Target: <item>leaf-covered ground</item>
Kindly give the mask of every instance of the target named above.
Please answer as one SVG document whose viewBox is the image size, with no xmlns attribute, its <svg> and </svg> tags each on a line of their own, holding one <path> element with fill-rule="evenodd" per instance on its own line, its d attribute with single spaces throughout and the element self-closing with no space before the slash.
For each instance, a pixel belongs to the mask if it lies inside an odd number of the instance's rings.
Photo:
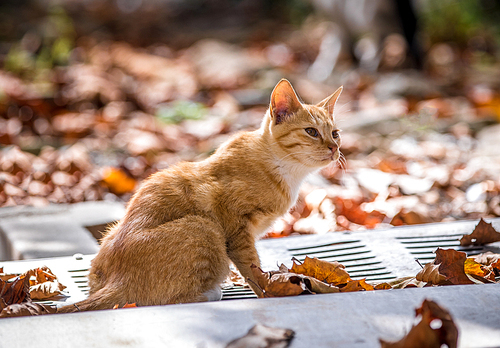
<svg viewBox="0 0 500 348">
<path fill-rule="evenodd" d="M 398 225 L 500 216 L 500 157 L 497 150 L 500 140 L 500 89 L 497 63 L 484 64 L 472 47 L 454 50 L 452 45 L 437 43 L 427 48 L 424 71 L 402 70 L 403 66 L 390 66 L 392 48 L 402 48 L 396 42 L 382 49 L 379 70 L 369 72 L 348 60 L 339 61 L 334 71 L 319 83 L 311 73 L 319 63 L 328 22 L 310 20 L 271 39 L 242 40 L 236 45 L 216 39 L 195 40 L 188 47 L 174 48 L 161 43 L 139 48 L 123 41 L 100 40 L 90 37 L 76 37 L 66 15 L 54 12 L 42 28 L 50 28 L 50 22 L 59 23 L 57 41 L 45 31 L 27 33 L 18 44 L 13 44 L 0 71 L 0 207 L 26 204 L 40 206 L 49 204 L 99 200 L 127 201 L 142 180 L 152 173 L 184 160 L 195 161 L 205 158 L 235 131 L 256 129 L 266 110 L 271 90 L 281 77 L 290 79 L 305 102 L 317 102 L 341 85 L 345 87 L 338 106 L 337 115 L 342 132 L 344 161 L 309 178 L 302 188 L 297 206 L 273 226 L 267 237 L 384 227 Z M 48 61 L 42 52 L 50 47 L 52 56 Z M 66 59 L 64 64 L 55 64 L 57 57 Z"/>
</svg>

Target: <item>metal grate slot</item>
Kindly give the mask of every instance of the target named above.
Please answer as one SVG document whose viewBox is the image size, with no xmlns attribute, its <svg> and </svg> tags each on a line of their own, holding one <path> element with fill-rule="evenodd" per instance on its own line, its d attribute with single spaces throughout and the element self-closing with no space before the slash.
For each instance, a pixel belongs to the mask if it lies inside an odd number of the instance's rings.
<svg viewBox="0 0 500 348">
<path fill-rule="evenodd" d="M 311 249 L 316 249 L 320 248 L 333 246 L 337 245 L 341 245 L 353 243 L 358 243 L 361 241 L 359 240 L 352 240 L 348 241 L 345 241 L 333 243 L 323 244 L 319 244 L 311 246 L 301 247 L 295 247 L 289 248 L 287 249 L 291 252 L 300 250 Z"/>
<path fill-rule="evenodd" d="M 251 289 L 247 287 L 241 286 L 235 286 L 235 287 L 224 289 L 222 289 L 222 300 L 244 299 L 251 298 L 257 298 L 257 297 Z"/>
<path fill-rule="evenodd" d="M 332 258 L 337 259 L 342 257 L 351 256 L 369 253 L 369 251 L 367 250 L 361 250 L 359 251 L 344 253 L 326 252 L 328 251 L 322 252 L 311 252 L 305 255 L 293 255 L 297 258 L 299 257 L 297 256 L 304 256 L 305 260 L 305 256 L 314 257 L 321 258 L 319 259 Z"/>
<path fill-rule="evenodd" d="M 396 237 L 395 239 L 400 241 L 409 252 L 413 256 L 418 259 L 432 262 L 435 258 L 435 251 L 439 248 L 449 248 L 464 252 L 469 256 L 477 255 L 486 251 L 484 247 L 480 246 L 468 246 L 466 247 L 460 246 L 460 239 L 463 234 L 451 234 L 449 235 L 441 235 L 429 237 L 420 236 L 404 237 Z"/>
<path fill-rule="evenodd" d="M 444 235 L 422 236 L 401 236 L 395 237 L 395 239 L 400 240 L 402 244 L 407 243 L 411 243 L 415 240 L 418 242 L 440 242 L 444 240 L 458 240 L 464 235 L 462 234 L 446 234 L 448 235 Z"/>
</svg>

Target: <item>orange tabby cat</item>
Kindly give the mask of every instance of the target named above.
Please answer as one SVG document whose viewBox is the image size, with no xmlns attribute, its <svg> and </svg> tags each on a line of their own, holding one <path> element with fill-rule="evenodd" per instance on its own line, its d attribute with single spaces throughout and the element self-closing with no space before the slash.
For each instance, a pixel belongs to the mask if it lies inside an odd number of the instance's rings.
<svg viewBox="0 0 500 348">
<path fill-rule="evenodd" d="M 300 184 L 306 175 L 339 159 L 340 135 L 333 116 L 333 109 L 343 87 L 317 105 L 301 104 L 289 81 L 282 79 L 272 92 L 270 107 L 264 118 L 260 129 L 235 135 L 206 160 L 195 163 L 182 163 L 154 174 L 146 180 L 130 201 L 124 218 L 106 234 L 102 242 L 101 249 L 92 262 L 89 278 L 90 297 L 74 305 L 62 307 L 59 312 L 105 309 L 131 302 L 141 306 L 206 301 L 216 294 L 220 298 L 220 284 L 227 276 L 231 260 L 245 278 L 251 277 L 250 264 L 259 265 L 259 258 L 254 245 L 256 238 L 267 230 L 277 217 L 287 212 L 296 201 Z M 251 285 L 256 294 L 262 296 L 261 290 Z"/>
</svg>

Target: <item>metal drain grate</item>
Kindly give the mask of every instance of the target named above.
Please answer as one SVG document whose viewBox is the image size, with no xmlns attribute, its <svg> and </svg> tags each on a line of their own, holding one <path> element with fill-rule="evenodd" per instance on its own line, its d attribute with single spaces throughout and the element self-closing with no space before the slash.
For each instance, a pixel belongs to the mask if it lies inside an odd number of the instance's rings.
<svg viewBox="0 0 500 348">
<path fill-rule="evenodd" d="M 397 278 L 383 266 L 381 261 L 376 260 L 376 257 L 366 245 L 359 240 L 348 240 L 348 241 L 318 245 L 314 245 L 302 247 L 288 248 L 292 256 L 300 261 L 304 260 L 306 256 L 313 257 L 327 261 L 337 261 L 344 265 L 353 279 L 358 279 L 365 278 L 370 281 L 378 281 Z"/>
<path fill-rule="evenodd" d="M 481 247 L 460 247 L 459 240 L 462 235 L 471 233 L 478 221 L 464 221 L 462 222 L 432 224 L 397 227 L 386 230 L 376 230 L 347 233 L 331 233 L 320 235 L 301 236 L 259 241 L 256 245 L 261 259 L 261 267 L 265 270 L 277 269 L 281 262 L 291 268 L 293 258 L 303 260 L 306 256 L 319 258 L 328 261 L 337 261 L 343 264 L 353 279 L 365 278 L 370 281 L 383 281 L 416 274 L 421 269 L 414 259 L 419 259 L 423 263 L 432 262 L 435 256 L 433 252 L 438 248 L 451 248 L 466 252 L 469 256 L 488 251 L 500 254 L 500 242 Z M 62 257 L 36 260 L 7 262 L 2 263 L 6 272 L 23 272 L 30 268 L 46 265 L 57 275 L 61 282 L 66 285 L 70 297 L 59 301 L 44 302 L 52 304 L 63 305 L 79 301 L 87 297 L 89 290 L 87 280 L 88 269 L 93 255 L 78 257 Z M 248 288 L 240 286 L 222 289 L 224 300 L 255 298 L 254 293 Z M 500 231 L 500 218 L 492 220 L 494 228 Z"/>
<path fill-rule="evenodd" d="M 411 255 L 418 259 L 423 261 L 422 264 L 430 262 L 435 258 L 434 251 L 438 248 L 449 248 L 464 252 L 469 256 L 476 255 L 485 252 L 485 248 L 481 246 L 470 246 L 466 247 L 460 246 L 460 239 L 463 234 L 454 234 L 450 235 L 440 235 L 429 237 L 422 236 L 410 237 L 397 237 L 396 239 L 408 249 Z"/>
</svg>

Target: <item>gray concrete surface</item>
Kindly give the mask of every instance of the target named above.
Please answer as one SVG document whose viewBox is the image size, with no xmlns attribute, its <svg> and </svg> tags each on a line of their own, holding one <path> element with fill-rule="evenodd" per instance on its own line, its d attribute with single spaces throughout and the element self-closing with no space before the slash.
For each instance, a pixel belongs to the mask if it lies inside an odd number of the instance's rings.
<svg viewBox="0 0 500 348">
<path fill-rule="evenodd" d="M 98 252 L 98 245 L 97 241 L 87 227 L 96 226 L 101 226 L 119 219 L 124 215 L 125 210 L 124 205 L 119 203 L 99 201 L 100 202 L 86 202 L 69 205 L 53 205 L 43 208 L 20 206 L 4 208 L 0 208 L 0 261 L 42 258 L 61 256 L 70 256 L 76 253 L 89 254 Z"/>
<path fill-rule="evenodd" d="M 295 330 L 295 337 L 290 346 L 294 348 L 304 347 L 319 348 L 364 348 L 379 347 L 378 339 L 395 340 L 402 338 L 416 321 L 414 311 L 425 298 L 434 300 L 450 311 L 459 330 L 459 348 L 500 347 L 500 284 L 486 285 L 471 285 L 367 292 L 301 296 L 296 297 L 242 300 L 137 308 L 33 317 L 0 319 L 0 345 L 7 342 L 9 348 L 26 347 L 28 343 L 23 337 L 32 333 L 34 337 L 32 342 L 37 348 L 76 347 L 133 347 L 142 348 L 157 347 L 208 348 L 223 347 L 233 339 L 243 336 L 253 326 L 258 323 L 268 326 Z"/>
</svg>

